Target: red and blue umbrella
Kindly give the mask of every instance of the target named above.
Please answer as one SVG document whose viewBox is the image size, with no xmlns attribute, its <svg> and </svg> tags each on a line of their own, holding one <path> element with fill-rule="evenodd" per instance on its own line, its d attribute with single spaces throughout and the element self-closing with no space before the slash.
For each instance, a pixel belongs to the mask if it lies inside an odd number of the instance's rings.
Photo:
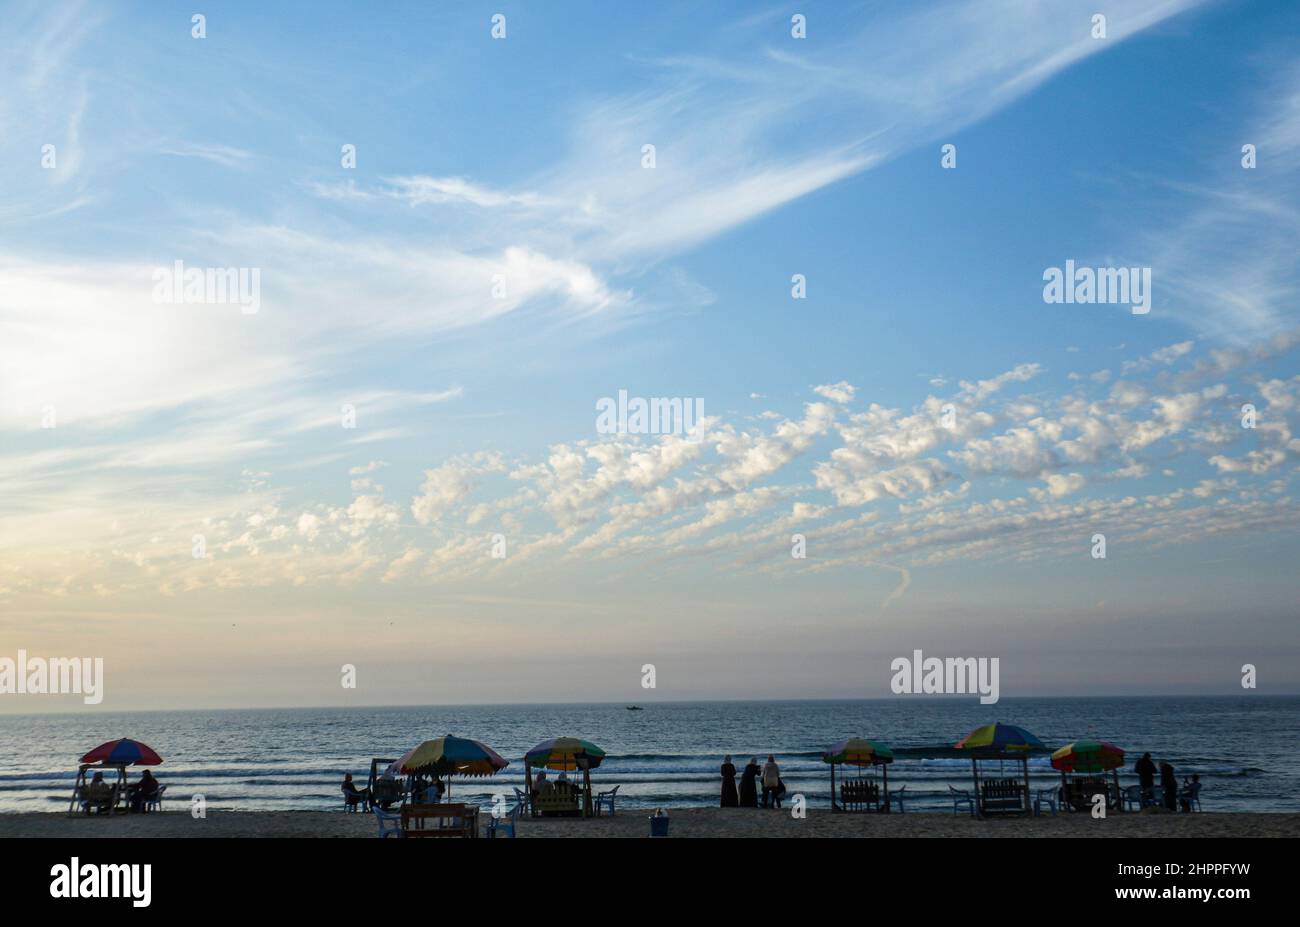
<svg viewBox="0 0 1300 927">
<path fill-rule="evenodd" d="M 101 764 L 109 766 L 127 765 L 148 766 L 159 765 L 164 761 L 152 748 L 140 742 L 124 738 L 104 743 L 82 756 L 80 762 L 84 764 Z"/>
</svg>

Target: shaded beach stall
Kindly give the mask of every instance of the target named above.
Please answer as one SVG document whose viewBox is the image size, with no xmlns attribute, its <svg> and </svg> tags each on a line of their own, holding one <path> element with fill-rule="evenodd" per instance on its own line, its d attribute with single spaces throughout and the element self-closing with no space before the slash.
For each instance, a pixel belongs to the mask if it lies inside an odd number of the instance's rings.
<svg viewBox="0 0 1300 927">
<path fill-rule="evenodd" d="M 971 757 L 977 815 L 1030 813 L 1030 791 L 1028 767 L 1028 756 L 1035 754 L 1047 753 L 1047 749 L 1035 735 L 1020 727 L 999 722 L 977 728 L 955 744 L 953 748 Z M 1001 774 L 1002 766 L 1007 760 L 1020 763 L 1020 778 L 1006 777 Z M 981 774 L 981 763 L 987 764 L 996 761 L 999 765 L 999 775 L 995 778 Z"/>
<path fill-rule="evenodd" d="M 545 796 L 538 794 L 534 799 L 532 769 L 536 767 L 564 772 L 581 770 L 583 775 L 581 814 L 586 817 L 593 813 L 590 771 L 598 767 L 607 755 L 604 750 L 590 742 L 579 738 L 563 736 L 541 742 L 525 753 L 525 779 L 530 811 L 534 817 L 540 814 L 578 814 L 577 796 L 573 790 L 555 787 Z"/>
<path fill-rule="evenodd" d="M 1063 801 L 1070 807 L 1080 811 L 1089 809 L 1095 794 L 1107 795 L 1107 807 L 1122 809 L 1122 795 L 1117 771 L 1125 764 L 1125 752 L 1114 744 L 1094 739 L 1081 739 L 1066 745 L 1051 754 L 1051 765 L 1061 772 Z M 1105 775 L 1109 771 L 1112 775 L 1112 783 L 1108 784 Z"/>
<path fill-rule="evenodd" d="M 822 757 L 823 761 L 831 766 L 831 795 L 833 812 L 864 812 L 881 810 L 883 789 L 883 811 L 890 812 L 890 800 L 887 777 L 888 764 L 893 762 L 894 754 L 888 746 L 876 741 L 855 737 L 833 744 L 825 750 Z M 840 788 L 837 796 L 836 785 L 836 766 L 851 766 L 861 770 L 879 766 L 882 772 L 882 785 L 877 785 L 874 779 L 860 774 L 853 778 L 847 778 L 841 773 Z"/>
<path fill-rule="evenodd" d="M 127 766 L 157 766 L 164 761 L 150 746 L 134 740 L 123 738 L 101 744 L 81 757 L 77 776 L 68 811 L 69 816 L 76 813 L 86 782 L 87 773 L 114 769 L 117 773 L 117 781 L 109 786 L 113 791 L 111 802 L 114 810 L 127 802 L 127 779 L 125 770 Z"/>
<path fill-rule="evenodd" d="M 444 797 L 450 794 L 451 776 L 456 775 L 472 777 L 492 776 L 510 764 L 490 747 L 474 740 L 447 735 L 423 743 L 409 751 L 396 761 L 391 768 L 411 777 L 426 775 L 434 776 L 446 782 Z M 408 786 L 407 795 L 413 794 Z"/>
</svg>

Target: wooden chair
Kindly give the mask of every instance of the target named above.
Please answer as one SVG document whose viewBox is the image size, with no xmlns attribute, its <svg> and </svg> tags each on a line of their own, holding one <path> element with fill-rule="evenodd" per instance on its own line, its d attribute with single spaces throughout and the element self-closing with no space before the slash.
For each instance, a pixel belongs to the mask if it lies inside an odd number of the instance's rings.
<svg viewBox="0 0 1300 927">
<path fill-rule="evenodd" d="M 401 813 L 401 828 L 405 838 L 431 837 L 477 837 L 477 806 L 448 803 L 432 804 L 414 804 L 403 806 Z"/>
</svg>

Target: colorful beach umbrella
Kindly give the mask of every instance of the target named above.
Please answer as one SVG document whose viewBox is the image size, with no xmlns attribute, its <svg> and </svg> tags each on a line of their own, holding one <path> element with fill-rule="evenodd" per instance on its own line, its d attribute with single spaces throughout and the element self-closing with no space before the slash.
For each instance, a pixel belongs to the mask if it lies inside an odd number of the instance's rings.
<svg viewBox="0 0 1300 927">
<path fill-rule="evenodd" d="M 867 739 L 854 737 L 834 744 L 826 749 L 823 754 L 823 762 L 830 764 L 843 764 L 861 767 L 892 762 L 894 758 L 892 750 L 885 744 Z"/>
<path fill-rule="evenodd" d="M 486 776 L 492 775 L 509 765 L 507 761 L 489 747 L 477 741 L 448 735 L 421 744 L 404 755 L 396 764 L 400 771 L 407 774 L 430 773 L 441 775 Z"/>
<path fill-rule="evenodd" d="M 1067 744 L 1051 754 L 1051 766 L 1063 772 L 1097 773 L 1124 767 L 1125 754 L 1122 749 L 1110 743 L 1093 739 L 1084 739 Z"/>
<path fill-rule="evenodd" d="M 162 764 L 163 760 L 154 750 L 142 743 L 125 738 L 107 742 L 95 748 L 81 757 L 81 764 L 128 765 L 149 766 Z"/>
<path fill-rule="evenodd" d="M 1017 726 L 998 722 L 977 728 L 955 744 L 955 748 L 977 752 L 1001 753 L 1020 752 L 1027 752 L 1047 749 L 1036 736 L 1024 729 Z"/>
<path fill-rule="evenodd" d="M 561 770 L 584 768 L 589 769 L 596 769 L 606 756 L 605 751 L 599 747 L 587 741 L 572 737 L 556 737 L 538 744 L 525 753 L 525 761 L 530 766 Z"/>
</svg>

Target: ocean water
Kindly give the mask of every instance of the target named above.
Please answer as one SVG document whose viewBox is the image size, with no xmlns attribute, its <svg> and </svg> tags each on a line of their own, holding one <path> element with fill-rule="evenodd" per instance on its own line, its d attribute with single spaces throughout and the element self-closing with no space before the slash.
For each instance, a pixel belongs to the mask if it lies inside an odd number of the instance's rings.
<svg viewBox="0 0 1300 927">
<path fill-rule="evenodd" d="M 790 792 L 805 794 L 810 807 L 829 807 L 829 768 L 819 760 L 825 746 L 855 734 L 876 739 L 903 750 L 950 745 L 978 725 L 998 720 L 1026 727 L 1051 748 L 1087 735 L 1109 740 L 1128 751 L 1129 770 L 1144 750 L 1173 763 L 1179 777 L 1200 773 L 1205 811 L 1300 811 L 1300 697 L 1245 697 L 1005 699 L 990 707 L 968 698 L 819 701 L 648 703 L 638 712 L 619 704 L 531 705 L 142 712 L 117 714 L 0 716 L 0 808 L 1 812 L 59 810 L 67 806 L 79 756 L 105 740 L 126 736 L 148 743 L 164 757 L 155 771 L 177 808 L 193 794 L 204 794 L 210 809 L 338 809 L 343 773 L 350 772 L 364 785 L 371 757 L 397 757 L 423 740 L 449 733 L 480 740 L 510 760 L 510 766 L 492 779 L 454 779 L 451 799 L 487 802 L 523 782 L 523 752 L 542 740 L 559 735 L 579 736 L 602 746 L 610 756 L 591 776 L 598 790 L 620 785 L 620 807 L 674 807 L 718 804 L 720 762 L 728 752 L 740 768 L 749 757 L 775 753 Z M 908 811 L 951 811 L 946 786 L 969 787 L 968 760 L 901 757 L 889 768 L 890 789 L 907 786 Z M 1034 788 L 1059 781 L 1045 756 L 1030 761 Z M 1130 770 L 1121 776 L 1122 785 L 1137 781 Z"/>
</svg>

